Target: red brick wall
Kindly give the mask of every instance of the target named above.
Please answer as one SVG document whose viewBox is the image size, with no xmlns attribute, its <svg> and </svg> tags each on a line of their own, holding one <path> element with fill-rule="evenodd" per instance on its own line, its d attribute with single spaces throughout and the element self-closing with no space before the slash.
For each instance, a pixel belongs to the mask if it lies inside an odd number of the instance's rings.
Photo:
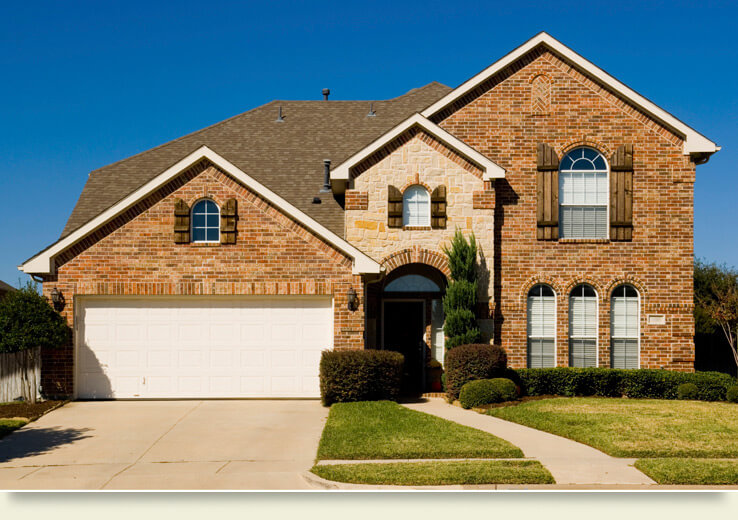
<svg viewBox="0 0 738 520">
<path fill-rule="evenodd" d="M 44 292 L 47 296 L 53 287 L 58 287 L 67 301 L 63 314 L 73 326 L 75 296 L 83 295 L 334 295 L 334 348 L 363 348 L 363 306 L 353 313 L 347 310 L 346 294 L 351 285 L 361 294 L 361 278 L 352 274 L 351 260 L 271 205 L 210 164 L 199 164 L 104 228 L 58 261 L 58 274 L 44 283 Z M 228 245 L 175 244 L 173 240 L 174 198 L 181 198 L 191 206 L 196 200 L 208 196 L 220 205 L 227 199 L 234 198 L 238 200 L 237 244 Z M 73 348 L 44 353 L 42 384 L 47 394 L 71 394 L 73 386 Z"/>
<path fill-rule="evenodd" d="M 641 367 L 693 370 L 693 191 L 695 166 L 681 151 L 682 140 L 576 71 L 549 52 L 539 52 L 525 58 L 435 119 L 441 126 L 508 170 L 506 179 L 496 182 L 495 220 L 496 236 L 494 265 L 496 312 L 495 340 L 507 349 L 513 367 L 526 365 L 526 291 L 539 277 L 548 280 L 557 292 L 557 355 L 559 367 L 568 365 L 568 291 L 580 280 L 588 280 L 600 294 L 599 366 L 609 366 L 609 330 L 610 292 L 619 281 L 631 279 L 641 292 Z M 536 241 L 536 146 L 540 142 L 554 146 L 560 158 L 570 149 L 585 143 L 598 149 L 607 157 L 621 144 L 634 143 L 633 242 Z M 549 80 L 550 92 L 542 97 L 533 88 L 531 81 L 543 74 Z M 666 326 L 647 325 L 647 314 L 666 314 Z"/>
</svg>

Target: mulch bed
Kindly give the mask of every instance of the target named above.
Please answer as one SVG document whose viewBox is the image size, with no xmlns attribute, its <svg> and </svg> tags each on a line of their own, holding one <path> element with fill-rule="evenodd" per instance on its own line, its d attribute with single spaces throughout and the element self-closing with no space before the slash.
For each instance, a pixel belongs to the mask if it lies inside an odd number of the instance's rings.
<svg viewBox="0 0 738 520">
<path fill-rule="evenodd" d="M 0 419 L 11 418 L 26 418 L 30 421 L 32 421 L 64 403 L 64 401 L 57 401 L 51 400 L 32 404 L 20 401 L 16 402 L 0 404 Z"/>
</svg>

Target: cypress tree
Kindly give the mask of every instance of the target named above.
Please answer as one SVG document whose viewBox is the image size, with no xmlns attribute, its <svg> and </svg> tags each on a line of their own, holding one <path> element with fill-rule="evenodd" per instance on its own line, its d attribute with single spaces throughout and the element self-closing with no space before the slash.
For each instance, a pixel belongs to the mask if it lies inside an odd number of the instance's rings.
<svg viewBox="0 0 738 520">
<path fill-rule="evenodd" d="M 445 343 L 447 350 L 463 344 L 475 343 L 480 340 L 481 334 L 477 324 L 475 313 L 477 290 L 477 274 L 476 267 L 477 245 L 473 232 L 468 241 L 457 228 L 450 247 L 444 247 L 443 251 L 447 255 L 451 275 L 451 279 L 443 299 L 443 304 L 445 315 L 444 332 L 447 338 Z"/>
</svg>

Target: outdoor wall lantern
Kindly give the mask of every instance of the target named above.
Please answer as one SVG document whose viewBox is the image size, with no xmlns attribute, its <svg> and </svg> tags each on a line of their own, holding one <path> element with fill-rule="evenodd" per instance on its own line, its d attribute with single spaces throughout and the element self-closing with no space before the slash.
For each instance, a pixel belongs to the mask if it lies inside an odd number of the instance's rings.
<svg viewBox="0 0 738 520">
<path fill-rule="evenodd" d="M 347 294 L 348 302 L 348 308 L 351 312 L 357 310 L 359 304 L 357 294 L 354 288 L 350 287 Z"/>
<path fill-rule="evenodd" d="M 65 305 L 64 297 L 62 293 L 55 286 L 50 293 L 52 303 L 54 308 L 57 312 L 61 312 Z"/>
</svg>

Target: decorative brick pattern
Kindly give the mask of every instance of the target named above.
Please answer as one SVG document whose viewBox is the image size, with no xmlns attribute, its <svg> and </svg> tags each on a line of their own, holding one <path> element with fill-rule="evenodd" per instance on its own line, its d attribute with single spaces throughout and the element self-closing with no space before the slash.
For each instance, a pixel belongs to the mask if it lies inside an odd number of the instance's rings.
<svg viewBox="0 0 738 520">
<path fill-rule="evenodd" d="M 568 365 L 568 288 L 585 279 L 599 289 L 599 366 L 610 366 L 610 293 L 617 284 L 631 280 L 641 294 L 641 367 L 692 370 L 694 357 L 692 304 L 693 220 L 693 186 L 695 166 L 682 152 L 682 139 L 545 49 L 531 52 L 431 119 L 437 124 L 508 170 L 506 178 L 495 182 L 494 278 L 492 288 L 495 304 L 495 340 L 507 349 L 512 367 L 525 367 L 527 342 L 525 305 L 527 290 L 536 282 L 550 283 L 557 293 L 557 364 Z M 623 143 L 634 144 L 633 242 L 573 241 L 544 242 L 536 240 L 536 145 L 540 142 L 551 144 L 561 155 L 575 146 L 591 145 L 608 156 Z M 544 74 L 551 82 L 549 111 L 545 114 L 535 113 L 531 105 L 527 114 L 520 98 L 531 93 L 531 79 Z M 647 325 L 647 314 L 657 312 L 666 315 L 667 326 Z"/>
<path fill-rule="evenodd" d="M 198 164 L 84 241 L 63 257 L 56 276 L 47 278 L 43 288 L 46 295 L 55 287 L 62 291 L 67 301 L 63 314 L 72 326 L 76 296 L 90 295 L 332 295 L 334 299 L 334 347 L 338 349 L 363 348 L 364 302 L 353 312 L 347 309 L 347 292 L 352 285 L 361 295 L 362 278 L 352 274 L 351 260 L 279 210 L 212 165 Z M 200 247 L 196 244 L 175 244 L 173 239 L 174 199 L 181 198 L 189 204 L 206 195 L 219 204 L 230 198 L 238 200 L 237 243 L 212 247 Z M 45 392 L 55 395 L 69 395 L 73 387 L 73 351 L 72 347 L 44 353 L 42 383 Z"/>
</svg>

